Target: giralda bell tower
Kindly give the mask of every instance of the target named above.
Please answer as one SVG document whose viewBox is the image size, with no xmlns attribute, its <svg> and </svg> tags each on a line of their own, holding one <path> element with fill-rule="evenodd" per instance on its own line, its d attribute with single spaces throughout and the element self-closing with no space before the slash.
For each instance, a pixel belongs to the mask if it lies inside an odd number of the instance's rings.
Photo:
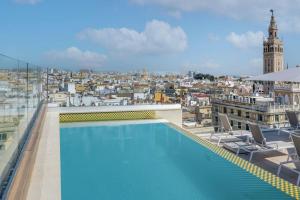
<svg viewBox="0 0 300 200">
<path fill-rule="evenodd" d="M 283 42 L 279 39 L 278 34 L 278 30 L 274 15 L 274 11 L 270 10 L 272 14 L 268 31 L 268 37 L 263 43 L 264 66 L 263 73 L 266 74 L 266 73 L 282 71 L 284 68 L 284 61 L 283 46 Z"/>
</svg>

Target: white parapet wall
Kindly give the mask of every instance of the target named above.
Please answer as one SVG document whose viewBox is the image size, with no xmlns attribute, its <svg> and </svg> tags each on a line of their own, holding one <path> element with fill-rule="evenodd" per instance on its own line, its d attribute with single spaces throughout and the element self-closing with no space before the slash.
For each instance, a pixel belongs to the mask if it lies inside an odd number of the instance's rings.
<svg viewBox="0 0 300 200">
<path fill-rule="evenodd" d="M 156 105 L 140 105 L 118 106 L 108 106 L 86 107 L 57 107 L 49 106 L 49 111 L 54 111 L 63 114 L 67 114 L 78 113 L 76 114 L 85 113 L 98 113 L 117 112 L 115 113 L 122 112 L 130 112 L 147 111 L 151 111 L 155 113 L 155 117 L 160 119 L 164 119 L 181 127 L 182 125 L 182 112 L 181 105 L 179 104 L 168 104 L 158 105 L 154 104 Z"/>
<path fill-rule="evenodd" d="M 180 127 L 182 127 L 182 110 L 180 109 L 176 109 L 172 110 L 156 110 L 155 113 L 156 111 L 156 116 L 159 118 L 165 119 L 170 122 Z"/>
</svg>

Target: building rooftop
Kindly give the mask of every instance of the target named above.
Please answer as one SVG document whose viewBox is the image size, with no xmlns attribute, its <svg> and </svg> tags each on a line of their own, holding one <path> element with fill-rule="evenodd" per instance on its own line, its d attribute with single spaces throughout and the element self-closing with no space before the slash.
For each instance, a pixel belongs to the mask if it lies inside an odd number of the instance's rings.
<svg viewBox="0 0 300 200">
<path fill-rule="evenodd" d="M 290 82 L 294 82 L 299 83 L 300 81 L 300 67 L 294 67 L 296 68 L 291 68 L 283 70 L 284 71 L 274 72 L 270 73 L 256 76 L 248 78 L 245 80 L 254 81 L 275 81 Z"/>
</svg>

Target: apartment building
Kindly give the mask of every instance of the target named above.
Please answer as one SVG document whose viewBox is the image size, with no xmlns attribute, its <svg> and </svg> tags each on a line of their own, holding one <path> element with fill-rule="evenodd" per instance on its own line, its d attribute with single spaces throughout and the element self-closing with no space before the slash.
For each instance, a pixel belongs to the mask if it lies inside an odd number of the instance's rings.
<svg viewBox="0 0 300 200">
<path fill-rule="evenodd" d="M 268 127 L 281 127 L 287 124 L 287 120 L 285 112 L 287 110 L 300 110 L 300 105 L 282 105 L 275 103 L 274 99 L 266 97 L 258 96 L 240 96 L 232 94 L 230 95 L 223 95 L 217 98 L 211 98 L 212 110 L 212 123 L 216 126 L 220 125 L 218 115 L 219 113 L 223 113 L 228 115 L 231 125 L 236 129 L 249 130 L 249 123 L 258 123 L 263 126 Z"/>
</svg>

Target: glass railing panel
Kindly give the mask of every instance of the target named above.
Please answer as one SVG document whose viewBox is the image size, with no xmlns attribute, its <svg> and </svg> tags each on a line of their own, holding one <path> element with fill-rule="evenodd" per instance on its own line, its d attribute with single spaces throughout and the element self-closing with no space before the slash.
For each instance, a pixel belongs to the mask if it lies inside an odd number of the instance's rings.
<svg viewBox="0 0 300 200">
<path fill-rule="evenodd" d="M 0 190 L 0 200 L 3 193 L 3 189 L 7 183 L 8 174 L 12 174 L 10 170 L 14 168 L 16 158 L 20 155 L 20 149 L 26 138 L 29 125 L 43 98 L 41 85 L 42 83 L 42 76 L 41 69 L 38 67 L 16 59 L 5 56 L 0 54 L 0 181 L 2 190 Z"/>
<path fill-rule="evenodd" d="M 18 135 L 19 133 L 18 127 L 20 120 L 20 116 L 18 111 L 19 103 L 19 91 L 18 84 L 19 66 L 19 61 L 5 56 L 0 56 L 0 116 L 0 166 L 1 182 L 7 173 L 9 168 L 9 164 L 17 148 Z"/>
</svg>

